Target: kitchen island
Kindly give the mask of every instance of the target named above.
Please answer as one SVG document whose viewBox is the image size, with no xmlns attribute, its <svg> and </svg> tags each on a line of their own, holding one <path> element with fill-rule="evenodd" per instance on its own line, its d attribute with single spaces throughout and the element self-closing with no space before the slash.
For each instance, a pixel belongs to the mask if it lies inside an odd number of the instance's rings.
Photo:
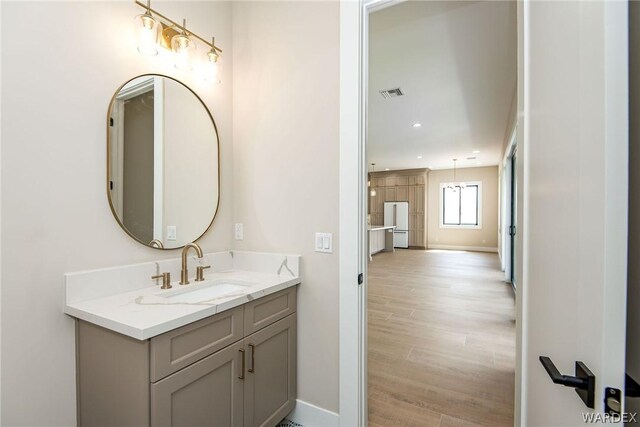
<svg viewBox="0 0 640 427">
<path fill-rule="evenodd" d="M 382 251 L 394 251 L 393 240 L 393 232 L 397 226 L 372 226 L 368 228 L 369 240 L 369 257 L 372 262 L 372 255 Z"/>
</svg>

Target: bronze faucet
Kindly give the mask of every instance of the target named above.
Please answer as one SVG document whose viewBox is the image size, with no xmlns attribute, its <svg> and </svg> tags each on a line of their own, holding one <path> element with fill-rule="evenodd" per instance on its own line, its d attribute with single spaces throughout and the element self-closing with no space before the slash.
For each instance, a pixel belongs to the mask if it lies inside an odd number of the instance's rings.
<svg viewBox="0 0 640 427">
<path fill-rule="evenodd" d="M 198 258 L 202 258 L 203 254 L 202 250 L 198 244 L 194 243 L 189 243 L 184 246 L 182 253 L 182 260 L 181 279 L 179 283 L 181 285 L 186 285 L 190 283 L 188 279 L 187 259 L 187 255 L 191 247 L 196 251 Z"/>
</svg>

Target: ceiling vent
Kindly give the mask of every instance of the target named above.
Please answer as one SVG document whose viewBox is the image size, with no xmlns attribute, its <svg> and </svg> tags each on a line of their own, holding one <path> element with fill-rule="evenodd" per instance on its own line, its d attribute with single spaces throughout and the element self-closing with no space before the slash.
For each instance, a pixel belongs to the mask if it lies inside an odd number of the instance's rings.
<svg viewBox="0 0 640 427">
<path fill-rule="evenodd" d="M 474 160 L 478 157 L 474 156 L 472 157 L 467 157 L 467 160 Z"/>
<path fill-rule="evenodd" d="M 403 96 L 404 94 L 400 88 L 393 88 L 395 89 L 381 90 L 380 93 L 385 99 Z"/>
</svg>

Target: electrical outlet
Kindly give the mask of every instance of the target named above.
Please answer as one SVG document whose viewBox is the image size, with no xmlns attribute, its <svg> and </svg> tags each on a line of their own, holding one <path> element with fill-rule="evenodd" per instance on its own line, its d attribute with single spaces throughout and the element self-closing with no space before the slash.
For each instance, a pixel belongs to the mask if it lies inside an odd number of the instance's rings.
<svg viewBox="0 0 640 427">
<path fill-rule="evenodd" d="M 241 223 L 236 223 L 235 226 L 235 231 L 234 236 L 235 234 L 235 240 L 243 240 L 243 224 Z"/>
<path fill-rule="evenodd" d="M 175 226 L 167 226 L 167 240 L 172 241 L 178 240 L 177 239 L 177 227 Z"/>
</svg>

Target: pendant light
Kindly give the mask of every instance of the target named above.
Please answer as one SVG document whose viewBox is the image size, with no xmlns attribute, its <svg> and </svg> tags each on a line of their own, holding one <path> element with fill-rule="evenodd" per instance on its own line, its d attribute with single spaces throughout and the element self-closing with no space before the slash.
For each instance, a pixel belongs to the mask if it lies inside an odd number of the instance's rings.
<svg viewBox="0 0 640 427">
<path fill-rule="evenodd" d="M 377 194 L 377 192 L 375 188 L 374 188 L 370 190 L 370 195 L 371 197 L 375 197 Z M 375 171 L 375 163 L 371 163 L 372 167 L 372 175 Z M 371 182 L 369 179 L 368 184 L 369 188 L 370 186 Z"/>
<path fill-rule="evenodd" d="M 157 44 L 160 31 L 162 25 L 151 15 L 150 8 L 150 0 L 148 0 L 146 12 L 135 17 L 133 22 L 135 35 L 137 40 L 137 48 L 140 53 L 153 56 L 158 54 Z"/>
<path fill-rule="evenodd" d="M 172 37 L 171 46 L 175 56 L 175 67 L 180 70 L 189 71 L 193 69 L 192 60 L 196 52 L 196 42 L 190 38 L 186 30 L 186 19 L 183 19 L 182 32 Z"/>
<path fill-rule="evenodd" d="M 215 48 L 215 37 L 212 37 L 211 48 L 207 54 L 207 58 L 205 74 L 205 80 L 210 81 L 217 83 L 221 82 L 222 68 L 222 57 L 218 53 Z"/>
<path fill-rule="evenodd" d="M 453 162 L 453 182 L 448 183 L 446 187 L 446 188 L 456 192 L 458 188 L 464 189 L 467 185 L 463 182 L 458 183 L 456 179 L 456 163 L 458 159 L 454 157 Z"/>
</svg>

